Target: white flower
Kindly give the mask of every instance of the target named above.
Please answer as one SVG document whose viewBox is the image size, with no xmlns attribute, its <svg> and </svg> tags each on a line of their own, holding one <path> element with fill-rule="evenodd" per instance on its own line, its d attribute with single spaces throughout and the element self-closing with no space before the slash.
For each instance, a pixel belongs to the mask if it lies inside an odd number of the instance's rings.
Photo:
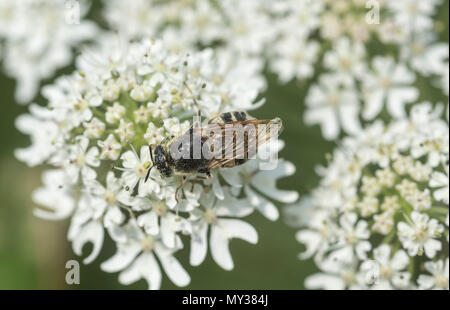
<svg viewBox="0 0 450 310">
<path fill-rule="evenodd" d="M 225 201 L 220 201 L 214 202 L 218 199 L 209 193 L 204 199 L 205 212 L 199 211 L 195 213 L 191 220 L 194 229 L 191 241 L 190 263 L 195 266 L 200 265 L 206 257 L 208 245 L 208 230 L 210 230 L 209 246 L 212 257 L 217 264 L 226 270 L 230 270 L 234 268 L 234 264 L 229 249 L 229 241 L 233 238 L 239 238 L 253 244 L 257 244 L 258 238 L 256 230 L 249 224 L 241 220 L 226 218 L 234 214 L 226 207 Z M 230 198 L 236 208 L 236 204 L 243 204 L 236 199 Z"/>
<path fill-rule="evenodd" d="M 424 252 L 427 257 L 432 258 L 436 255 L 437 252 L 441 250 L 442 246 L 441 242 L 435 239 L 440 237 L 444 230 L 444 227 L 435 219 L 429 219 L 428 215 L 417 212 L 411 212 L 411 220 L 409 224 L 402 222 L 398 223 L 398 234 L 403 246 L 408 252 L 409 256 L 422 255 Z"/>
<path fill-rule="evenodd" d="M 278 74 L 281 82 L 286 83 L 295 78 L 300 80 L 311 78 L 314 74 L 314 65 L 317 60 L 319 49 L 317 42 L 311 42 L 303 37 L 287 37 L 278 43 L 273 47 L 275 55 L 274 59 L 271 63 L 271 69 Z"/>
<path fill-rule="evenodd" d="M 67 218 L 71 215 L 75 207 L 75 201 L 72 194 L 72 186 L 70 183 L 64 170 L 59 169 L 57 170 L 47 170 L 43 172 L 42 177 L 44 187 L 39 188 L 34 191 L 32 197 L 34 202 L 45 207 L 46 209 L 38 208 L 34 210 L 34 214 L 39 217 L 48 220 L 59 220 Z"/>
<path fill-rule="evenodd" d="M 436 261 L 448 259 L 448 252 L 443 244 L 448 237 L 448 201 L 437 199 L 443 197 L 449 179 L 442 171 L 448 165 L 449 152 L 444 143 L 448 138 L 448 123 L 442 119 L 442 110 L 434 110 L 426 103 L 414 107 L 409 118 L 399 119 L 387 125 L 377 122 L 363 130 L 357 135 L 343 139 L 330 158 L 328 167 L 320 167 L 317 171 L 321 177 L 320 185 L 312 193 L 309 201 L 300 204 L 298 217 L 305 212 L 309 218 L 300 222 L 301 229 L 295 237 L 306 246 L 306 250 L 298 257 L 303 260 L 312 257 L 320 272 L 309 276 L 305 281 L 305 285 L 310 288 L 342 289 L 346 288 L 411 289 L 422 286 L 418 280 L 424 266 L 423 255 Z M 417 145 L 437 135 L 439 139 L 432 139 L 434 147 L 424 147 L 417 151 Z"/>
<path fill-rule="evenodd" d="M 425 35 L 419 37 L 408 45 L 404 46 L 401 51 L 402 58 L 410 63 L 412 68 L 421 74 L 428 77 L 435 75 L 443 75 L 445 71 L 445 68 L 448 63 L 449 55 L 449 48 L 447 44 L 443 43 L 434 43 L 434 36 L 431 34 L 427 36 Z"/>
<path fill-rule="evenodd" d="M 192 234 L 192 229 L 188 220 L 178 215 L 178 208 L 176 213 L 172 213 L 169 205 L 161 201 L 136 198 L 134 202 L 131 202 L 131 206 L 136 210 L 141 211 L 151 208 L 151 210 L 139 216 L 137 220 L 138 225 L 143 228 L 145 232 L 151 235 L 160 235 L 162 243 L 168 247 L 173 248 L 177 246 L 177 233 L 181 232 L 184 234 Z M 198 184 L 197 190 L 201 190 L 201 188 Z M 185 211 L 188 209 L 184 209 L 181 211 Z"/>
<path fill-rule="evenodd" d="M 388 1 L 387 4 L 389 9 L 395 14 L 394 21 L 403 28 L 407 30 L 407 32 L 412 33 L 416 32 L 421 33 L 428 31 L 433 27 L 433 22 L 432 17 L 435 13 L 435 9 L 437 5 L 442 1 L 438 0 L 431 0 L 426 2 L 417 0 L 401 0 L 397 1 Z"/>
<path fill-rule="evenodd" d="M 120 283 L 126 285 L 133 283 L 141 279 L 145 279 L 152 290 L 159 289 L 161 285 L 162 277 L 161 269 L 155 257 L 157 257 L 163 269 L 171 281 L 178 286 L 187 286 L 190 282 L 190 277 L 178 261 L 173 255 L 176 249 L 170 249 L 166 247 L 159 241 L 158 237 L 147 235 L 140 230 L 135 220 L 130 220 L 125 226 L 115 228 L 111 236 L 117 243 L 118 248 L 116 254 L 101 264 L 101 269 L 107 272 L 116 272 L 121 271 L 119 278 Z M 123 240 L 122 235 L 127 237 Z"/>
<path fill-rule="evenodd" d="M 409 283 L 410 277 L 409 273 L 405 270 L 409 263 L 408 255 L 402 250 L 398 251 L 391 257 L 392 252 L 390 246 L 386 244 L 383 244 L 374 250 L 374 261 L 377 265 L 378 272 L 378 278 L 375 284 L 372 288 L 375 289 L 380 289 L 384 290 L 398 288 L 396 289 L 406 288 Z M 361 269 L 365 269 L 365 266 L 371 261 L 367 261 L 362 264 Z"/>
<path fill-rule="evenodd" d="M 92 139 L 97 139 L 102 136 L 105 130 L 106 125 L 102 121 L 95 117 L 93 117 L 90 122 L 84 124 L 85 129 L 86 129 L 84 133 L 87 138 Z"/>
<path fill-rule="evenodd" d="M 148 122 L 150 115 L 150 110 L 145 106 L 143 105 L 139 107 L 138 110 L 134 111 L 134 116 L 137 123 L 142 123 L 144 124 Z"/>
<path fill-rule="evenodd" d="M 328 213 L 323 211 L 321 212 L 314 212 L 311 216 L 308 222 L 308 225 L 305 225 L 306 229 L 303 229 L 297 232 L 296 237 L 297 241 L 305 245 L 306 249 L 304 252 L 299 254 L 299 258 L 303 260 L 311 257 L 314 255 L 318 260 L 322 260 L 323 253 L 329 250 L 329 244 L 336 243 L 338 236 L 338 231 L 336 226 L 328 217 Z M 305 200 L 300 205 L 300 209 L 305 209 Z M 312 201 L 307 201 L 306 207 L 310 203 L 312 207 Z"/>
<path fill-rule="evenodd" d="M 56 151 L 61 135 L 61 129 L 58 125 L 58 123 L 51 119 L 48 119 L 49 114 L 55 114 L 43 108 L 33 104 L 30 108 L 32 114 L 19 116 L 16 120 L 16 127 L 22 132 L 30 135 L 32 145 L 26 148 L 22 148 L 15 151 L 15 156 L 20 160 L 27 163 L 30 166 L 35 166 L 45 161 Z M 35 129 L 39 127 L 39 131 Z"/>
<path fill-rule="evenodd" d="M 183 29 L 190 29 L 189 35 L 192 39 L 194 38 L 204 44 L 210 44 L 216 40 L 220 40 L 223 36 L 222 28 L 223 24 L 223 21 L 220 10 L 214 7 L 214 4 L 207 0 L 200 0 L 195 2 L 194 6 L 185 8 L 185 12 L 181 13 L 181 22 L 183 26 Z"/>
<path fill-rule="evenodd" d="M 162 142 L 164 138 L 164 128 L 157 128 L 151 121 L 148 125 L 146 132 L 144 136 L 144 137 L 149 144 L 150 145 L 154 145 L 158 144 Z"/>
<path fill-rule="evenodd" d="M 349 262 L 354 261 L 354 255 L 361 259 L 365 259 L 367 256 L 366 252 L 370 250 L 371 246 L 367 240 L 370 235 L 367 222 L 363 220 L 357 221 L 358 218 L 356 214 L 352 213 L 348 213 L 341 216 L 339 223 L 342 229 L 338 231 L 338 236 L 339 240 L 337 244 L 338 249 L 332 255 L 339 256 L 342 261 Z"/>
<path fill-rule="evenodd" d="M 128 35 L 133 36 L 141 35 L 142 36 L 149 36 L 153 37 L 157 32 L 159 23 L 163 22 L 165 15 L 163 10 L 153 2 L 149 2 L 146 0 L 134 0 L 128 3 L 120 0 L 109 0 L 104 2 L 105 7 L 104 14 L 106 19 L 110 25 L 110 27 L 117 30 L 120 29 Z"/>
<path fill-rule="evenodd" d="M 96 218 L 91 206 L 91 196 L 88 194 L 82 194 L 77 200 L 77 207 L 73 213 L 68 233 L 68 240 L 72 241 L 72 246 L 74 253 L 81 257 L 84 245 L 89 242 L 93 244 L 92 252 L 82 261 L 86 264 L 93 262 L 100 252 L 103 245 L 104 237 L 104 229 L 101 222 Z"/>
<path fill-rule="evenodd" d="M 448 164 L 445 168 L 445 173 L 444 173 L 437 171 L 432 174 L 430 182 L 430 187 L 435 188 L 436 188 L 433 194 L 434 198 L 439 201 L 441 201 L 448 205 L 449 203 L 449 167 Z"/>
<path fill-rule="evenodd" d="M 449 290 L 449 261 L 448 257 L 445 261 L 441 260 L 435 262 L 429 261 L 424 264 L 425 268 L 431 275 L 420 275 L 418 279 L 419 287 L 422 289 L 444 289 Z"/>
<path fill-rule="evenodd" d="M 323 135 L 326 139 L 331 140 L 337 138 L 342 128 L 346 133 L 355 134 L 360 130 L 360 124 L 358 116 L 360 109 L 360 105 L 358 97 L 355 91 L 350 87 L 344 86 L 338 75 L 322 75 L 318 85 L 312 86 L 306 98 L 306 104 L 308 108 L 304 116 L 306 124 L 320 124 Z"/>
<path fill-rule="evenodd" d="M 91 147 L 88 151 L 89 139 L 83 136 L 79 136 L 74 139 L 76 140 L 75 145 L 69 145 L 70 150 L 69 163 L 66 168 L 67 174 L 70 179 L 73 183 L 76 183 L 78 179 L 80 172 L 84 182 L 85 181 L 95 179 L 97 173 L 91 168 L 99 167 L 100 163 L 99 155 L 99 151 L 97 147 Z"/>
<path fill-rule="evenodd" d="M 232 49 L 248 54 L 257 54 L 262 52 L 265 44 L 269 42 L 274 35 L 274 30 L 270 24 L 270 20 L 267 15 L 259 13 L 259 1 L 251 0 L 247 1 L 231 0 L 220 1 L 223 12 L 228 19 L 229 26 L 224 29 L 225 33 L 225 39 Z"/>
<path fill-rule="evenodd" d="M 344 37 L 336 41 L 332 50 L 326 53 L 324 57 L 324 66 L 338 75 L 343 84 L 348 85 L 353 85 L 355 78 L 361 77 L 366 70 L 364 61 L 366 54 L 364 46 L 358 42 L 352 44 L 349 38 Z"/>
<path fill-rule="evenodd" d="M 369 72 L 363 77 L 364 93 L 366 103 L 364 109 L 363 115 L 365 119 L 370 120 L 379 114 L 384 106 L 384 102 L 386 102 L 386 106 L 391 116 L 398 118 L 405 116 L 405 104 L 410 103 L 418 99 L 418 90 L 411 85 L 415 80 L 415 76 L 413 72 L 409 71 L 403 64 L 397 64 L 394 59 L 383 57 L 375 57 L 372 62 L 373 68 L 373 72 Z"/>
<path fill-rule="evenodd" d="M 121 184 L 121 180 L 115 177 L 114 173 L 111 170 L 106 177 L 106 188 L 100 182 L 94 181 L 90 184 L 92 197 L 91 200 L 91 206 L 94 211 L 94 218 L 100 218 L 103 216 L 104 227 L 109 228 L 115 225 L 121 224 L 125 218 L 124 214 L 120 211 L 121 203 L 125 203 L 128 199 L 128 195 Z"/>
<path fill-rule="evenodd" d="M 3 0 L 0 9 L 1 20 L 0 25 L 0 38 L 4 39 L 3 63 L 7 74 L 17 80 L 17 88 L 15 92 L 15 98 L 20 103 L 29 103 L 37 94 L 40 81 L 52 77 L 58 69 L 71 64 L 73 53 L 73 48 L 82 42 L 93 39 L 99 30 L 94 23 L 84 19 L 90 5 L 90 0 L 83 0 L 80 4 L 80 24 L 73 24 L 68 18 L 68 12 L 64 4 L 54 0 L 35 0 L 19 1 Z"/>
<path fill-rule="evenodd" d="M 328 258 L 322 262 L 320 267 L 324 272 L 314 274 L 305 278 L 305 287 L 309 289 L 323 289 L 332 290 L 355 289 L 363 289 L 367 288 L 364 278 L 358 271 L 355 262 L 344 262 L 334 257 L 332 258 Z"/>
<path fill-rule="evenodd" d="M 249 204 L 264 215 L 268 219 L 274 221 L 278 219 L 279 213 L 276 207 L 268 198 L 285 203 L 294 203 L 298 198 L 298 193 L 294 191 L 279 190 L 276 186 L 277 180 L 283 177 L 289 176 L 295 173 L 295 166 L 291 163 L 280 159 L 276 168 L 272 170 L 266 170 L 258 171 L 258 167 L 259 163 L 257 161 L 249 162 L 240 169 L 231 169 L 221 171 L 221 175 L 234 189 L 238 193 L 243 189 Z M 218 198 L 221 199 L 223 194 L 219 193 Z"/>
<path fill-rule="evenodd" d="M 123 171 L 122 177 L 124 184 L 132 190 L 138 185 L 138 192 L 140 196 L 144 196 L 149 193 L 147 188 L 149 188 L 149 184 L 154 182 L 150 181 L 147 185 L 145 179 L 147 175 L 149 169 L 152 164 L 151 160 L 150 151 L 149 147 L 142 146 L 140 150 L 140 156 L 133 149 L 122 154 L 120 158 L 122 160 L 122 164 L 123 168 L 115 168 Z"/>
<path fill-rule="evenodd" d="M 180 168 L 170 154 L 161 154 L 175 138 L 183 134 L 192 127 L 191 117 L 200 112 L 204 118 L 210 118 L 224 112 L 253 110 L 265 102 L 255 102 L 265 83 L 255 74 L 262 66 L 262 62 L 246 57 L 240 59 L 238 68 L 233 67 L 233 55 L 227 52 L 215 54 L 211 48 L 200 53 L 181 51 L 174 52 L 167 48 L 164 42 L 146 39 L 132 43 L 118 42 L 109 34 L 101 35 L 92 49 L 85 49 L 76 62 L 77 72 L 58 79 L 43 89 L 44 98 L 48 100 L 48 107 L 30 106 L 31 114 L 20 116 L 16 127 L 31 136 L 32 146 L 16 151 L 17 157 L 30 165 L 44 164 L 59 167 L 43 174 L 44 186 L 34 193 L 34 200 L 49 210 L 37 209 L 36 215 L 48 219 L 70 218 L 68 237 L 76 254 L 82 256 L 85 243 L 93 243 L 93 249 L 83 261 L 90 264 L 101 251 L 106 232 L 117 245 L 118 253 L 101 266 L 107 272 L 122 271 L 119 277 L 121 283 L 128 284 L 144 278 L 154 290 L 160 287 L 161 273 L 156 257 L 172 282 L 180 286 L 188 285 L 190 278 L 173 255 L 182 248 L 181 234 L 195 240 L 205 224 L 211 226 L 211 252 L 215 260 L 226 270 L 234 267 L 228 247 L 229 238 L 237 237 L 253 243 L 257 243 L 257 234 L 253 227 L 243 221 L 236 219 L 250 215 L 256 208 L 270 219 L 278 218 L 278 211 L 271 199 L 291 203 L 298 198 L 297 192 L 278 190 L 275 183 L 282 177 L 291 175 L 296 169 L 292 164 L 281 160 L 274 171 L 261 171 L 256 161 L 252 159 L 245 165 L 228 168 L 212 169 L 210 178 L 199 172 L 180 174 Z M 160 163 L 166 163 L 175 174 L 166 177 Z M 207 192 L 215 199 L 214 206 L 201 199 Z M 203 261 L 197 249 L 191 249 L 197 265 Z M 212 224 L 211 214 L 216 212 L 221 218 Z M 226 169 L 231 177 L 226 180 L 222 173 Z"/>
<path fill-rule="evenodd" d="M 277 22 L 278 33 L 286 36 L 290 35 L 297 36 L 307 36 L 320 27 L 320 16 L 324 9 L 324 3 L 320 1 L 305 0 L 299 1 L 270 1 L 262 1 L 262 8 L 261 13 L 270 12 L 273 22 Z"/>
<path fill-rule="evenodd" d="M 139 84 L 134 86 L 130 93 L 131 98 L 139 102 L 142 102 L 146 101 L 152 96 L 153 92 L 153 87 L 150 86 L 148 81 L 144 83 L 139 85 Z"/>
<path fill-rule="evenodd" d="M 131 141 L 134 137 L 136 134 L 134 128 L 134 123 L 132 122 L 127 122 L 122 119 L 121 119 L 119 123 L 119 125 L 115 132 L 119 138 L 122 143 Z"/>
<path fill-rule="evenodd" d="M 107 109 L 105 116 L 106 116 L 106 121 L 109 123 L 115 123 L 120 120 L 121 120 L 126 111 L 125 107 L 124 107 L 118 102 L 113 102 L 115 103 L 111 106 L 109 106 L 105 109 Z"/>
<path fill-rule="evenodd" d="M 97 145 L 101 148 L 101 152 L 100 159 L 106 159 L 115 160 L 119 157 L 122 146 L 120 145 L 112 134 L 109 134 L 106 140 L 104 141 L 99 140 Z"/>
</svg>

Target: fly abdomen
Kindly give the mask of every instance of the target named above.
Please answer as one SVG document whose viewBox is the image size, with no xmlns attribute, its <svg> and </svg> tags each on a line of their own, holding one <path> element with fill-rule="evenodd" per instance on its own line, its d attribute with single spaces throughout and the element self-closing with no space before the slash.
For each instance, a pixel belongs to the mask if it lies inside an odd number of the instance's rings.
<svg viewBox="0 0 450 310">
<path fill-rule="evenodd" d="M 228 112 L 222 113 L 212 118 L 208 121 L 208 124 L 216 124 L 220 125 L 229 124 L 235 122 L 242 122 L 247 120 L 254 119 L 245 112 L 243 111 L 231 111 L 233 112 Z"/>
</svg>

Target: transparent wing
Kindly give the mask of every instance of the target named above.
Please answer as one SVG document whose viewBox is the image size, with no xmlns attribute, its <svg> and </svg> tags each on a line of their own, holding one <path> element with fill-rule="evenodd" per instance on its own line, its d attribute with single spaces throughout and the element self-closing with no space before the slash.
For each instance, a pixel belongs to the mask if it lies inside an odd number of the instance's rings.
<svg viewBox="0 0 450 310">
<path fill-rule="evenodd" d="M 281 122 L 277 119 L 273 120 L 256 120 L 238 121 L 222 125 L 216 124 L 209 124 L 201 128 L 197 128 L 198 132 L 207 145 L 210 161 L 207 168 L 212 169 L 234 164 L 236 160 L 244 160 L 251 159 L 256 155 L 258 148 L 272 138 L 271 125 L 278 125 L 278 134 L 281 127 Z"/>
</svg>

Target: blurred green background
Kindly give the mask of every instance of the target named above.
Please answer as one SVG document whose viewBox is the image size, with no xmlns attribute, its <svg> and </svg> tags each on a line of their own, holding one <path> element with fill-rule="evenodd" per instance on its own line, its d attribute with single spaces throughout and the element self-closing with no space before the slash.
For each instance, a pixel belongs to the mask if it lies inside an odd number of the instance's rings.
<svg viewBox="0 0 450 310">
<path fill-rule="evenodd" d="M 49 222 L 34 217 L 32 213 L 34 206 L 31 200 L 31 191 L 40 185 L 41 168 L 30 169 L 15 159 L 13 155 L 14 149 L 28 145 L 30 140 L 15 129 L 14 121 L 17 116 L 27 111 L 26 107 L 17 105 L 14 101 L 15 82 L 0 73 L 1 112 L 0 117 L 0 289 L 144 289 L 148 286 L 143 280 L 131 286 L 123 286 L 118 283 L 116 274 L 108 274 L 100 270 L 99 264 L 116 252 L 113 243 L 110 239 L 106 239 L 101 255 L 90 265 L 81 265 L 81 285 L 70 286 L 65 283 L 65 262 L 71 259 L 82 260 L 73 253 L 70 244 L 66 239 L 68 222 Z M 257 245 L 252 245 L 240 240 L 231 241 L 231 250 L 235 265 L 235 269 L 229 272 L 223 270 L 213 262 L 209 254 L 205 262 L 200 267 L 193 267 L 188 264 L 189 244 L 177 256 L 192 278 L 189 289 L 301 289 L 306 276 L 317 271 L 311 261 L 304 262 L 297 259 L 297 254 L 304 249 L 294 238 L 296 230 L 287 226 L 281 217 L 276 223 L 269 221 L 256 213 L 247 219 L 255 227 L 259 234 L 259 241 Z M 307 193 L 317 185 L 318 179 L 314 172 L 314 167 L 318 164 L 325 164 L 325 155 L 333 150 L 333 143 L 324 141 L 318 127 L 306 127 L 302 120 L 304 95 L 308 85 L 295 82 L 282 86 L 278 84 L 275 76 L 267 74 L 268 88 L 265 94 L 268 103 L 253 115 L 268 118 L 280 116 L 286 126 L 281 138 L 286 141 L 286 146 L 279 156 L 293 162 L 297 168 L 297 174 L 281 181 L 279 187 L 299 191 L 301 195 Z M 445 101 L 441 96 L 436 96 L 434 88 L 430 86 L 429 81 L 423 80 L 421 84 L 422 98 L 434 101 Z M 448 1 L 446 7 L 440 11 L 439 19 L 446 27 L 442 40 L 448 41 Z M 161 289 L 177 289 L 165 276 Z M 370 46 L 370 52 L 386 54 L 388 50 L 381 50 L 376 46 Z M 99 17 L 98 7 L 94 7 L 91 16 L 95 19 Z M 58 74 L 70 72 L 73 68 L 62 69 Z M 91 246 L 85 246 L 84 253 L 89 254 Z M 36 102 L 44 103 L 43 97 L 37 97 Z"/>
</svg>

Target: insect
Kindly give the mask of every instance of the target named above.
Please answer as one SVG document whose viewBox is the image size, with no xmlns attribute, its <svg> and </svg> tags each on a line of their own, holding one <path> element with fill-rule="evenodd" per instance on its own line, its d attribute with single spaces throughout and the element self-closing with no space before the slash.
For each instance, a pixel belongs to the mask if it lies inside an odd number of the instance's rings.
<svg viewBox="0 0 450 310">
<path fill-rule="evenodd" d="M 153 164 L 148 170 L 145 181 L 149 178 L 151 169 L 155 167 L 163 177 L 182 176 L 182 182 L 175 193 L 176 199 L 178 191 L 184 184 L 188 176 L 195 176 L 200 179 L 207 179 L 211 177 L 211 170 L 217 168 L 229 168 L 241 165 L 253 158 L 256 154 L 258 147 L 273 138 L 273 127 L 277 138 L 283 126 L 279 118 L 262 120 L 253 118 L 243 111 L 234 111 L 219 114 L 207 120 L 203 127 L 199 122 L 193 124 L 184 134 L 166 139 L 158 145 L 149 146 L 150 156 Z"/>
</svg>

